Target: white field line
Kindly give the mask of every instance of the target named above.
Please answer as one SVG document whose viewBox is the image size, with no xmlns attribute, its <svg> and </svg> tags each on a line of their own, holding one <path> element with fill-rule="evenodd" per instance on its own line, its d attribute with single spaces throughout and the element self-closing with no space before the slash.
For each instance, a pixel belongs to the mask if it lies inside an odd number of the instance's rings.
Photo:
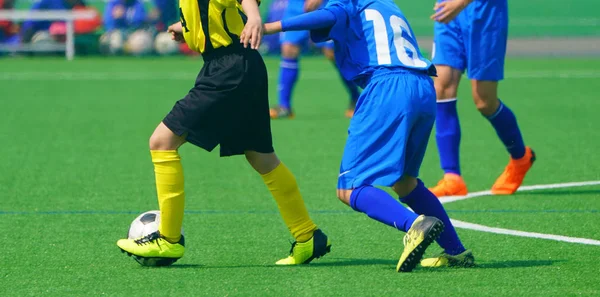
<svg viewBox="0 0 600 297">
<path fill-rule="evenodd" d="M 518 192 L 548 189 L 565 188 L 578 187 L 587 186 L 600 185 L 600 181 L 587 181 L 583 182 L 576 182 L 560 183 L 539 185 L 525 186 L 521 186 L 518 190 Z M 463 200 L 479 197 L 492 195 L 490 191 L 482 191 L 470 193 L 465 196 L 451 196 L 439 199 L 444 204 L 453 202 Z M 599 192 L 600 195 L 600 189 Z"/>
<path fill-rule="evenodd" d="M 508 229 L 491 227 L 486 226 L 452 219 L 451 221 L 454 226 L 458 228 L 466 229 L 491 233 L 509 235 L 523 237 L 543 239 L 566 242 L 600 246 L 600 241 L 598 240 L 583 238 L 571 237 L 558 235 L 529 232 Z"/>
<path fill-rule="evenodd" d="M 38 80 L 61 81 L 123 81 L 146 80 L 157 80 L 168 81 L 177 80 L 193 83 L 197 73 L 173 72 L 40 72 L 22 72 L 0 72 L 0 81 L 27 81 Z M 552 78 L 565 79 L 593 79 L 600 78 L 600 71 L 596 70 L 573 69 L 562 71 L 509 71 L 505 73 L 506 79 L 548 79 Z M 337 76 L 333 75 L 329 72 L 311 71 L 301 73 L 301 79 L 314 80 L 340 80 Z M 274 74 L 271 74 L 270 79 L 276 78 Z"/>
<path fill-rule="evenodd" d="M 566 236 L 522 231 L 509 229 L 491 227 L 457 220 L 451 220 L 453 225 L 458 228 L 466 229 L 490 233 L 500 234 L 523 237 L 543 239 L 566 242 L 600 246 L 600 241 L 592 239 L 571 237 Z M 540 185 L 524 186 L 520 187 L 518 191 L 528 191 L 548 189 L 567 188 L 600 185 L 600 181 L 588 181 L 584 182 L 576 182 L 560 183 Z M 448 197 L 440 199 L 443 204 L 479 197 L 488 196 L 492 195 L 490 191 L 472 192 L 465 196 Z"/>
</svg>

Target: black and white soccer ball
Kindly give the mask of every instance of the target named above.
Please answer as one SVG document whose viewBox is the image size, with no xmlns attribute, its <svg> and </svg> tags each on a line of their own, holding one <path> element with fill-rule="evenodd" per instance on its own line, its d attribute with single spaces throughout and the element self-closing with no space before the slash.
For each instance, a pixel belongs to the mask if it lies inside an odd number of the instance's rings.
<svg viewBox="0 0 600 297">
<path fill-rule="evenodd" d="M 158 231 L 160 222 L 160 211 L 156 210 L 152 210 L 143 213 L 136 217 L 132 222 L 128 231 L 127 237 L 130 239 L 138 239 Z M 177 259 L 151 258 L 145 258 L 134 256 L 132 257 L 139 263 L 144 266 L 165 266 L 173 264 Z M 181 233 L 183 237 L 184 232 L 182 228 Z"/>
</svg>

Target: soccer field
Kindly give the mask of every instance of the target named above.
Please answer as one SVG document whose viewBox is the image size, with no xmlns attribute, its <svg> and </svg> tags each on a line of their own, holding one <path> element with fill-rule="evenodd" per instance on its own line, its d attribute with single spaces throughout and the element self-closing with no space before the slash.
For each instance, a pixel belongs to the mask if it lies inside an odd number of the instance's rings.
<svg viewBox="0 0 600 297">
<path fill-rule="evenodd" d="M 508 59 L 505 81 L 501 85 L 500 96 L 516 113 L 527 144 L 536 150 L 537 161 L 524 183 L 529 186 L 591 181 L 584 186 L 557 188 L 542 186 L 510 196 L 487 196 L 483 193 L 445 204 L 450 216 L 460 224 L 459 235 L 475 255 L 477 267 L 469 269 L 415 269 L 412 273 L 398 274 L 394 269 L 402 248 L 402 233 L 377 223 L 341 204 L 334 195 L 348 121 L 342 116 L 348 99 L 335 71 L 322 57 L 303 58 L 301 76 L 294 95 L 297 117 L 293 120 L 272 122 L 276 152 L 295 174 L 313 218 L 333 241 L 331 254 L 302 267 L 276 267 L 273 262 L 287 255 L 291 238 L 263 181 L 241 157 L 219 159 L 218 152 L 207 153 L 187 144 L 181 150 L 186 179 L 186 256 L 169 268 L 144 268 L 120 252 L 114 242 L 126 234 L 130 222 L 140 213 L 157 208 L 152 165 L 147 140 L 159 121 L 190 88 L 201 65 L 201 59 L 84 58 L 68 63 L 62 58 L 0 60 L 0 218 L 2 249 L 0 260 L 0 296 L 80 295 L 147 296 L 544 296 L 599 295 L 600 213 L 600 117 L 596 83 L 600 77 L 600 59 Z M 459 111 L 463 130 L 462 155 L 464 177 L 471 192 L 488 190 L 509 159 L 493 129 L 472 105 L 466 78 L 460 90 Z M 433 136 L 420 176 L 429 186 L 442 177 Z M 267 57 L 272 102 L 276 101 L 278 60 Z M 434 243 L 428 251 L 430 255 L 441 251 Z"/>
</svg>

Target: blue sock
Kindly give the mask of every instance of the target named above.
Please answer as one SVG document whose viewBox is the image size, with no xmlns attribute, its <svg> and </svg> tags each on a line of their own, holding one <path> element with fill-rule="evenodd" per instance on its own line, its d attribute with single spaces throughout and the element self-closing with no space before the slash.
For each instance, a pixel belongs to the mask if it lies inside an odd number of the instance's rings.
<svg viewBox="0 0 600 297">
<path fill-rule="evenodd" d="M 517 159 L 522 158 L 525 154 L 525 145 L 515 116 L 511 109 L 509 108 L 500 101 L 500 105 L 495 113 L 487 118 L 490 122 L 496 131 L 498 136 L 503 143 L 513 159 Z"/>
<path fill-rule="evenodd" d="M 279 104 L 281 107 L 289 109 L 291 106 L 291 97 L 293 89 L 297 80 L 299 71 L 298 66 L 298 58 L 282 58 L 280 63 L 279 90 Z"/>
<path fill-rule="evenodd" d="M 436 138 L 440 159 L 441 166 L 445 173 L 452 173 L 460 175 L 459 148 L 461 137 L 461 131 L 456 106 L 457 102 L 456 98 L 443 101 L 437 103 L 436 128 Z"/>
<path fill-rule="evenodd" d="M 418 180 L 418 186 L 410 193 L 401 199 L 402 202 L 406 204 L 419 215 L 431 216 L 440 219 L 444 224 L 444 230 L 436 241 L 443 249 L 444 247 L 445 252 L 451 255 L 456 255 L 466 251 L 460 240 L 444 208 L 437 197 L 426 188 L 421 180 Z"/>
<path fill-rule="evenodd" d="M 363 186 L 353 190 L 350 199 L 350 206 L 356 211 L 367 214 L 371 218 L 387 225 L 403 231 L 408 231 L 418 216 L 418 215 L 409 210 L 386 192 L 380 189 L 370 186 Z"/>
</svg>

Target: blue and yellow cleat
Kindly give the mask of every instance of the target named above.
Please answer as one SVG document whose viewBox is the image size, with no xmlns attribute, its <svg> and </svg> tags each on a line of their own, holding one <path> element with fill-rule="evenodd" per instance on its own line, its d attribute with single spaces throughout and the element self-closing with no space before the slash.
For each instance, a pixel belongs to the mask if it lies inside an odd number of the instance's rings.
<svg viewBox="0 0 600 297">
<path fill-rule="evenodd" d="M 444 228 L 443 222 L 436 218 L 422 215 L 420 215 L 415 221 L 404 237 L 404 249 L 396 268 L 397 272 L 411 272 L 421 260 L 426 249 L 435 239 L 437 239 L 442 232 Z"/>
<path fill-rule="evenodd" d="M 446 253 L 442 253 L 435 257 L 423 259 L 421 262 L 421 266 L 426 267 L 475 267 L 474 258 L 471 250 L 466 250 L 462 253 L 457 255 L 450 255 Z"/>
<path fill-rule="evenodd" d="M 178 243 L 169 243 L 158 231 L 137 239 L 121 239 L 116 242 L 121 251 L 131 256 L 139 263 L 144 266 L 167 266 L 172 264 L 183 256 L 185 250 L 184 246 L 185 242 L 183 234 Z"/>
<path fill-rule="evenodd" d="M 327 236 L 318 228 L 314 233 L 313 237 L 309 240 L 301 243 L 295 242 L 292 245 L 289 256 L 276 262 L 276 265 L 293 265 L 306 264 L 310 263 L 314 259 L 319 258 L 330 252 L 331 244 Z"/>
</svg>

